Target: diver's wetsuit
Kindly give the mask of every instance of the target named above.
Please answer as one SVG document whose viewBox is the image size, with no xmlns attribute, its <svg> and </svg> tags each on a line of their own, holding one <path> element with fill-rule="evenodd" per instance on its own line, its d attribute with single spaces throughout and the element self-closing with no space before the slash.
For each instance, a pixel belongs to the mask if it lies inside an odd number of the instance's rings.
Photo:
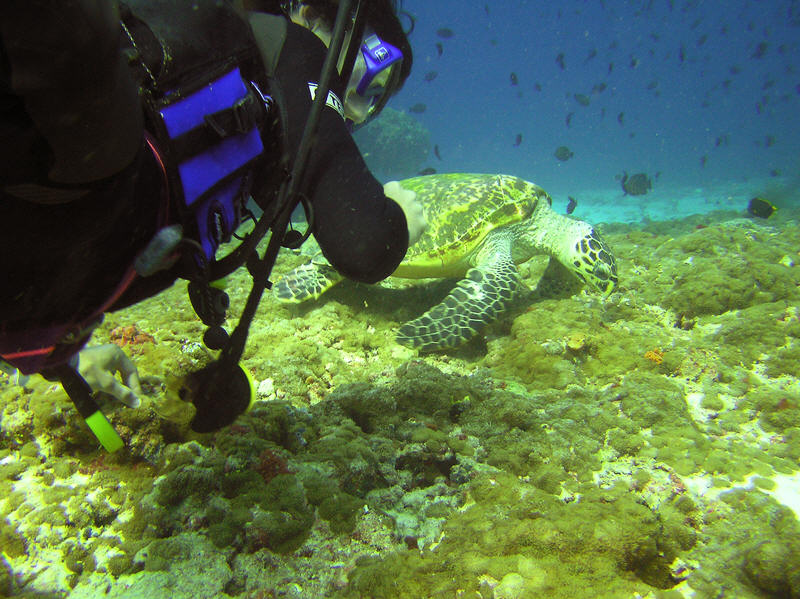
<svg viewBox="0 0 800 599">
<path fill-rule="evenodd" d="M 118 16 L 111 3 L 81 0 L 68 3 L 7 0 L 0 4 L 0 219 L 0 334 L 84 320 L 110 299 L 133 260 L 155 233 L 164 203 L 162 174 L 154 157 L 143 142 L 143 113 L 129 66 L 123 56 Z M 381 184 L 370 175 L 340 115 L 328 106 L 322 112 L 316 143 L 306 174 L 308 193 L 315 215 L 313 231 L 327 259 L 343 275 L 362 282 L 375 282 L 388 276 L 402 260 L 408 245 L 407 223 L 399 205 L 384 196 Z M 307 83 L 317 82 L 327 49 L 312 32 L 290 23 L 275 73 L 284 101 L 289 157 L 297 150 L 312 102 Z M 117 309 L 153 295 L 173 282 L 178 272 L 166 271 L 147 278 L 138 277 L 109 309 Z M 268 172 L 257 173 L 262 186 L 252 194 L 263 201 L 274 196 L 282 175 L 278 166 L 282 154 L 280 131 L 275 131 L 274 142 L 266 147 Z M 343 84 L 335 77 L 331 87 L 342 99 Z M 170 207 L 170 222 L 176 222 L 177 209 Z"/>
</svg>

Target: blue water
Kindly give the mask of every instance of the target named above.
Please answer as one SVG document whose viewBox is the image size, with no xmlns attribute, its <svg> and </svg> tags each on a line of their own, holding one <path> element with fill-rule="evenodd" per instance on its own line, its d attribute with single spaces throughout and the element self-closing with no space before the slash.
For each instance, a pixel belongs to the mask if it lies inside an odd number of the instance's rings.
<svg viewBox="0 0 800 599">
<path fill-rule="evenodd" d="M 402 7 L 417 18 L 411 39 L 415 54 L 412 76 L 389 105 L 401 111 L 422 102 L 428 110 L 415 116 L 430 130 L 442 160 L 431 154 L 427 165 L 441 172 L 505 172 L 537 182 L 556 196 L 600 189 L 620 189 L 616 177 L 624 171 L 648 173 L 654 180 L 654 192 L 683 187 L 723 185 L 792 177 L 800 165 L 800 1 L 671 2 L 664 0 L 637 2 L 570 1 L 553 3 L 519 0 L 496 2 L 448 0 L 405 0 Z M 563 144 L 575 153 L 571 160 L 560 162 L 552 153 Z M 441 28 L 450 28 L 454 36 L 445 40 L 436 33 Z M 590 97 L 589 107 L 577 103 L 574 93 Z M 431 82 L 424 79 L 430 71 L 439 73 Z M 591 91 L 599 83 L 607 86 L 601 93 Z M 564 70 L 555 62 L 563 52 Z M 443 53 L 438 57 L 436 43 L 442 43 Z M 518 85 L 512 85 L 511 72 L 517 75 Z M 573 112 L 569 128 L 565 118 Z"/>
</svg>

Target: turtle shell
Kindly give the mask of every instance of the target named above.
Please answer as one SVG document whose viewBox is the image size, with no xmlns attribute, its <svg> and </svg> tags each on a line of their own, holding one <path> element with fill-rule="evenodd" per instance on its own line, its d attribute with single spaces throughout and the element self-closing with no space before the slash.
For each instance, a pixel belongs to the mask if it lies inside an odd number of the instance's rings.
<svg viewBox="0 0 800 599">
<path fill-rule="evenodd" d="M 394 276 L 414 278 L 452 276 L 460 276 L 468 267 L 467 258 L 477 249 L 491 230 L 519 222 L 530 216 L 539 200 L 550 200 L 545 191 L 536 185 L 514 176 L 489 174 L 454 174 L 450 173 L 416 177 L 400 181 L 402 187 L 416 192 L 418 201 L 422 204 L 429 227 L 417 243 L 411 247 Z"/>
</svg>

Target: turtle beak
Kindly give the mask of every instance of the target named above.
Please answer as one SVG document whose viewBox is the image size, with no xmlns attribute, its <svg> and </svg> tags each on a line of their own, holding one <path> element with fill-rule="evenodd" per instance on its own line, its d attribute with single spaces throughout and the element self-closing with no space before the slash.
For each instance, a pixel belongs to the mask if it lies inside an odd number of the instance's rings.
<svg viewBox="0 0 800 599">
<path fill-rule="evenodd" d="M 600 258 L 595 265 L 592 272 L 597 290 L 601 292 L 604 297 L 608 297 L 614 290 L 618 283 L 616 263 L 612 255 L 606 251 L 601 254 Z"/>
</svg>

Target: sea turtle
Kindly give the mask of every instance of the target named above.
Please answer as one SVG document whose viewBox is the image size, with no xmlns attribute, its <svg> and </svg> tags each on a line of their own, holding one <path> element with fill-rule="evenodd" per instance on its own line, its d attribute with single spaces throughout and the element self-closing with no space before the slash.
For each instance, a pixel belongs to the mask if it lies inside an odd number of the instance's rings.
<svg viewBox="0 0 800 599">
<path fill-rule="evenodd" d="M 481 174 L 436 174 L 399 181 L 402 187 L 415 192 L 425 211 L 429 227 L 416 244 L 409 248 L 405 258 L 392 276 L 407 278 L 463 277 L 444 300 L 417 318 L 401 325 L 397 337 L 399 343 L 426 351 L 455 347 L 468 340 L 507 307 L 521 283 L 516 266 L 541 253 L 550 254 L 583 282 L 608 295 L 617 284 L 617 271 L 614 256 L 590 224 L 554 212 L 551 208 L 551 198 L 541 187 L 514 176 Z M 292 271 L 275 284 L 273 291 L 278 301 L 295 303 L 317 297 L 342 278 L 329 264 L 313 261 Z"/>
</svg>

